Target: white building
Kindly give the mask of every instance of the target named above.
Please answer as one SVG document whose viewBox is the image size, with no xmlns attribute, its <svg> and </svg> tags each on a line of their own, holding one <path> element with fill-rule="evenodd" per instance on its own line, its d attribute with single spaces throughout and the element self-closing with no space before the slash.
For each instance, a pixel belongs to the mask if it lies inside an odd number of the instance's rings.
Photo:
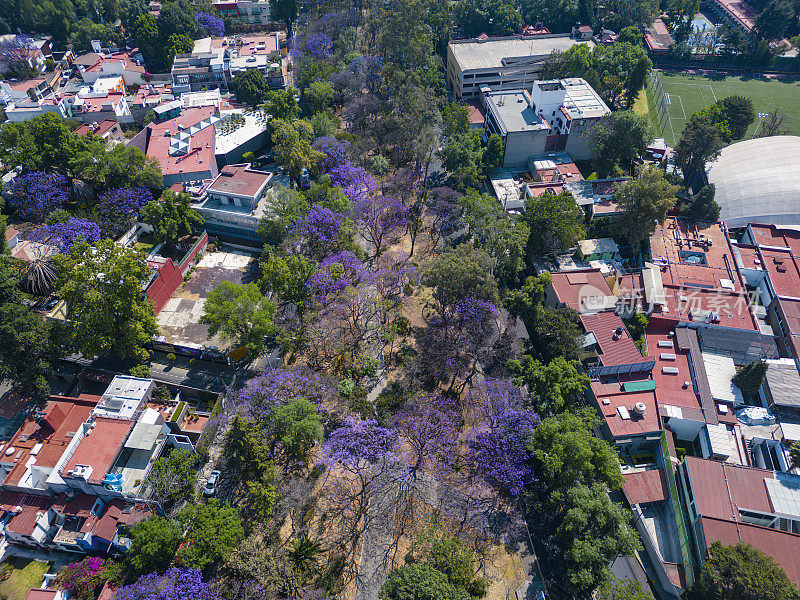
<svg viewBox="0 0 800 600">
<path fill-rule="evenodd" d="M 553 51 L 565 51 L 580 43 L 594 45 L 591 40 L 583 41 L 574 40 L 569 34 L 547 34 L 533 37 L 515 37 L 457 40 L 451 41 L 448 46 L 446 79 L 457 100 L 475 100 L 479 98 L 481 88 L 486 87 L 494 91 L 529 89 L 532 83 L 539 78 L 539 72 L 544 62 Z"/>
<path fill-rule="evenodd" d="M 603 116 L 610 113 L 610 109 L 595 91 L 585 80 L 578 78 L 533 82 L 530 94 L 525 88 L 511 91 L 491 91 L 484 88 L 482 99 L 486 107 L 485 131 L 487 136 L 495 133 L 503 139 L 505 145 L 502 168 L 523 168 L 527 166 L 530 157 L 557 151 L 566 151 L 575 161 L 591 158 L 591 149 L 586 132 Z"/>
</svg>

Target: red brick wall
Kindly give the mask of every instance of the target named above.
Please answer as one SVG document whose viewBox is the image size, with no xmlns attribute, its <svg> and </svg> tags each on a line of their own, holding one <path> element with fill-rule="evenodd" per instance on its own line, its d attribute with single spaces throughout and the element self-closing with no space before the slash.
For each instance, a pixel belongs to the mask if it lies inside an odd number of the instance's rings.
<svg viewBox="0 0 800 600">
<path fill-rule="evenodd" d="M 156 277 L 147 289 L 146 294 L 153 304 L 156 315 L 164 306 L 184 280 L 180 270 L 176 267 L 171 259 L 167 260 L 158 272 Z"/>
</svg>

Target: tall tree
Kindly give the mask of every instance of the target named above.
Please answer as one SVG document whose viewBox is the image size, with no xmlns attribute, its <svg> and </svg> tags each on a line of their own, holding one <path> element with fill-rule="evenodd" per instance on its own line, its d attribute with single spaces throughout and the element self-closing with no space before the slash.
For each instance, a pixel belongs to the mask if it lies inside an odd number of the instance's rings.
<svg viewBox="0 0 800 600">
<path fill-rule="evenodd" d="M 664 176 L 664 171 L 657 167 L 651 166 L 642 170 L 638 177 L 627 181 L 617 189 L 615 197 L 623 213 L 618 222 L 619 232 L 635 246 L 650 236 L 655 231 L 657 223 L 663 223 L 667 213 L 676 203 L 676 193 L 681 188 L 668 182 Z"/>
<path fill-rule="evenodd" d="M 204 218 L 199 212 L 190 207 L 190 198 L 188 194 L 166 190 L 159 201 L 152 201 L 143 207 L 139 217 L 141 221 L 153 227 L 155 237 L 164 242 L 175 241 L 182 236 L 195 233 L 204 224 Z"/>
<path fill-rule="evenodd" d="M 674 156 L 676 163 L 682 167 L 687 182 L 691 182 L 695 175 L 705 164 L 718 156 L 723 144 L 719 131 L 707 117 L 693 115 L 686 124 L 676 147 Z"/>
<path fill-rule="evenodd" d="M 162 571 L 173 559 L 182 538 L 182 531 L 180 525 L 176 522 L 160 516 L 152 516 L 136 524 L 131 531 L 132 544 L 126 555 L 126 562 L 135 574 L 144 574 L 156 571 Z"/>
<path fill-rule="evenodd" d="M 209 325 L 209 334 L 214 335 L 220 333 L 224 341 L 234 341 L 238 344 L 246 347 L 251 353 L 259 354 L 265 346 L 265 338 L 276 334 L 278 329 L 273 323 L 276 307 L 275 303 L 263 297 L 256 283 L 238 284 L 228 281 L 223 281 L 210 292 L 204 306 L 205 312 L 200 321 Z"/>
<path fill-rule="evenodd" d="M 298 16 L 298 4 L 297 0 L 270 0 L 270 15 L 273 20 L 279 21 L 283 21 L 286 26 L 288 39 L 293 39 L 293 25 Z"/>
<path fill-rule="evenodd" d="M 719 219 L 720 211 L 720 207 L 714 199 L 715 193 L 715 187 L 713 183 L 705 186 L 696 194 L 692 198 L 688 205 L 684 206 L 682 210 L 682 214 L 697 221 L 710 221 L 715 222 Z"/>
<path fill-rule="evenodd" d="M 567 250 L 585 236 L 584 214 L 573 197 L 567 194 L 554 195 L 546 193 L 537 197 L 528 199 L 526 203 L 525 219 L 530 231 L 526 249 L 529 266 L 537 258 L 553 252 Z"/>
<path fill-rule="evenodd" d="M 213 498 L 204 505 L 187 505 L 178 515 L 178 521 L 186 528 L 186 542 L 177 552 L 177 563 L 189 568 L 201 569 L 225 559 L 244 535 L 244 531 L 239 508 Z"/>
<path fill-rule="evenodd" d="M 24 396 L 38 400 L 46 398 L 51 391 L 47 378 L 53 371 L 53 364 L 58 356 L 58 345 L 51 334 L 51 324 L 23 305 L 12 302 L 0 304 L 0 377 L 13 381 L 16 390 Z"/>
<path fill-rule="evenodd" d="M 617 166 L 629 173 L 633 170 L 634 161 L 645 151 L 647 145 L 653 138 L 653 129 L 646 115 L 639 115 L 631 111 L 620 111 L 607 114 L 589 131 L 593 161 L 599 177 L 605 177 L 614 176 Z"/>
<path fill-rule="evenodd" d="M 569 361 L 560 356 L 547 363 L 543 363 L 526 354 L 522 356 L 520 360 L 511 360 L 508 364 L 508 369 L 515 377 L 515 383 L 521 386 L 526 385 L 530 393 L 526 403 L 532 406 L 541 416 L 553 415 L 567 409 L 576 408 L 583 393 L 589 386 L 589 378 L 578 370 L 580 364 L 576 361 Z"/>
<path fill-rule="evenodd" d="M 232 83 L 233 88 L 238 100 L 252 107 L 259 106 L 266 101 L 269 91 L 269 86 L 267 81 L 262 72 L 258 69 L 246 69 L 235 73 Z"/>
<path fill-rule="evenodd" d="M 709 546 L 709 557 L 703 564 L 701 573 L 687 594 L 688 600 L 760 600 L 768 598 L 776 600 L 796 600 L 800 595 L 798 590 L 775 559 L 749 544 L 741 542 L 734 545 L 726 546 L 717 541 Z"/>
<path fill-rule="evenodd" d="M 434 288 L 433 297 L 440 312 L 444 312 L 448 307 L 468 297 L 472 297 L 488 301 L 497 301 L 497 288 L 495 280 L 491 273 L 491 258 L 483 251 L 464 243 L 450 251 L 442 253 L 429 263 L 423 276 L 423 284 Z"/>
<path fill-rule="evenodd" d="M 57 294 L 66 301 L 68 313 L 72 326 L 75 349 L 87 357 L 110 353 L 125 358 L 147 359 L 148 353 L 144 347 L 158 331 L 152 305 L 141 293 L 143 286 L 150 278 L 152 273 L 141 254 L 133 250 L 116 244 L 109 238 L 96 243 L 94 247 L 82 240 L 75 244 L 69 256 L 58 255 L 54 258 L 59 274 L 56 286 Z"/>
</svg>

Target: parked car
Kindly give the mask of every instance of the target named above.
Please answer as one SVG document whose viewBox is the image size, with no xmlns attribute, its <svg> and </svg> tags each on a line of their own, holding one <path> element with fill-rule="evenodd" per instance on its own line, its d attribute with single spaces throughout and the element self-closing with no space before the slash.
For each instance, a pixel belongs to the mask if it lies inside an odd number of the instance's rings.
<svg viewBox="0 0 800 600">
<path fill-rule="evenodd" d="M 210 497 L 215 495 L 220 475 L 222 474 L 217 470 L 213 470 L 210 474 L 204 489 L 204 496 Z"/>
</svg>

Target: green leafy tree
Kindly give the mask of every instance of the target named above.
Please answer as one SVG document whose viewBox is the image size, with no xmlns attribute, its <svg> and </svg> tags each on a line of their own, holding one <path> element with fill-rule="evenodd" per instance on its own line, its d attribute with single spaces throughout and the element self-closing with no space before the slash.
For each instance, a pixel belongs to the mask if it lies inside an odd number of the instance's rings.
<svg viewBox="0 0 800 600">
<path fill-rule="evenodd" d="M 680 188 L 668 182 L 664 175 L 664 171 L 657 167 L 653 166 L 642 169 L 638 177 L 627 181 L 617 189 L 615 196 L 619 206 L 623 213 L 618 219 L 618 231 L 635 246 L 647 239 L 656 230 L 656 223 L 663 223 L 667 213 L 676 203 L 676 194 Z"/>
<path fill-rule="evenodd" d="M 183 537 L 180 524 L 164 517 L 153 516 L 145 519 L 134 526 L 131 531 L 132 544 L 125 558 L 126 562 L 135 574 L 144 574 L 157 571 L 161 572 L 165 570 L 174 557 Z"/>
<path fill-rule="evenodd" d="M 255 283 L 239 284 L 224 280 L 211 291 L 204 306 L 205 310 L 201 322 L 209 325 L 209 335 L 220 334 L 223 340 L 228 341 L 234 340 L 241 346 L 246 346 L 251 353 L 258 354 L 264 349 L 265 338 L 277 334 L 278 328 L 273 324 L 276 308 L 275 303 L 264 297 Z"/>
<path fill-rule="evenodd" d="M 139 220 L 153 227 L 155 237 L 164 242 L 174 241 L 185 235 L 196 233 L 204 223 L 202 215 L 190 206 L 190 198 L 188 194 L 167 190 L 162 193 L 161 200 L 152 201 L 144 206 L 140 214 Z"/>
<path fill-rule="evenodd" d="M 589 385 L 590 380 L 586 375 L 578 371 L 579 365 L 578 361 L 569 361 L 560 356 L 547 363 L 543 363 L 528 355 L 523 355 L 520 360 L 510 360 L 507 366 L 511 374 L 515 376 L 515 383 L 520 386 L 527 385 L 529 392 L 528 401 L 540 416 L 556 414 L 564 410 L 577 407 L 580 399 Z"/>
<path fill-rule="evenodd" d="M 264 108 L 269 115 L 276 119 L 287 120 L 291 120 L 299 116 L 300 110 L 296 100 L 297 90 L 289 88 L 285 90 L 275 90 L 267 92 Z"/>
<path fill-rule="evenodd" d="M 288 234 L 288 227 L 299 218 L 308 212 L 310 205 L 305 195 L 299 191 L 288 187 L 278 186 L 272 197 L 272 211 L 260 219 L 257 232 L 261 240 L 267 245 L 276 246 L 281 244 Z"/>
<path fill-rule="evenodd" d="M 456 5 L 453 13 L 457 22 L 467 37 L 476 37 L 482 33 L 498 36 L 506 36 L 516 34 L 524 22 L 513 4 L 499 0 L 460 0 Z"/>
<path fill-rule="evenodd" d="M 800 442 L 794 442 L 789 445 L 790 458 L 791 466 L 796 469 L 800 468 Z"/>
<path fill-rule="evenodd" d="M 262 278 L 259 282 L 261 289 L 264 293 L 271 292 L 283 301 L 295 303 L 301 312 L 308 297 L 307 281 L 317 272 L 317 264 L 301 254 L 293 254 L 285 256 L 280 256 L 268 251 L 266 260 L 261 261 Z"/>
<path fill-rule="evenodd" d="M 463 134 L 468 133 L 470 129 L 469 112 L 469 108 L 466 106 L 457 102 L 450 102 L 445 104 L 441 111 L 442 115 L 442 134 L 446 139 L 457 134 Z"/>
<path fill-rule="evenodd" d="M 79 140 L 77 149 L 69 159 L 67 165 L 74 176 L 87 181 L 97 190 L 107 189 L 130 188 L 142 185 L 152 190 L 160 190 L 163 185 L 163 176 L 158 162 L 153 158 L 148 158 L 139 148 L 117 144 L 107 149 L 105 142 L 96 136 L 88 136 L 91 142 Z"/>
<path fill-rule="evenodd" d="M 626 578 L 622 580 L 607 581 L 600 587 L 599 594 L 599 600 L 654 600 L 652 593 L 644 589 L 637 580 Z"/>
<path fill-rule="evenodd" d="M 422 279 L 424 285 L 434 288 L 433 297 L 440 312 L 460 300 L 471 297 L 486 301 L 496 302 L 498 295 L 496 282 L 490 271 L 491 259 L 486 253 L 467 244 L 462 244 L 451 250 L 441 254 L 428 263 Z"/>
<path fill-rule="evenodd" d="M 726 546 L 717 541 L 709 546 L 709 557 L 703 564 L 700 576 L 687 593 L 687 600 L 762 600 L 768 598 L 772 600 L 797 600 L 800 596 L 798 590 L 775 559 L 749 544 L 741 542 Z"/>
<path fill-rule="evenodd" d="M 723 141 L 718 130 L 708 117 L 693 115 L 684 127 L 681 137 L 675 149 L 674 158 L 676 163 L 682 167 L 686 179 L 689 184 L 695 175 L 707 162 L 715 159 L 723 145 Z"/>
<path fill-rule="evenodd" d="M 696 221 L 709 221 L 716 222 L 719 218 L 720 212 L 720 208 L 714 199 L 715 193 L 715 187 L 713 183 L 705 186 L 696 194 L 692 198 L 688 205 L 684 206 L 682 210 L 682 214 Z"/>
<path fill-rule="evenodd" d="M 621 43 L 628 43 L 634 45 L 643 45 L 643 36 L 642 31 L 637 27 L 633 26 L 629 26 L 622 29 L 619 33 L 617 41 Z"/>
<path fill-rule="evenodd" d="M 306 113 L 311 115 L 325 110 L 333 103 L 335 92 L 333 86 L 330 82 L 324 81 L 313 81 L 302 91 L 302 99 L 303 107 Z"/>
<path fill-rule="evenodd" d="M 187 568 L 203 569 L 227 558 L 235 546 L 244 536 L 240 509 L 226 502 L 222 503 L 217 498 L 212 498 L 204 505 L 188 505 L 182 509 L 177 518 L 186 529 L 185 544 L 178 550 L 176 558 L 179 564 Z"/>
<path fill-rule="evenodd" d="M 111 353 L 123 358 L 147 359 L 149 354 L 144 347 L 158 331 L 152 305 L 141 292 L 144 285 L 151 278 L 151 271 L 141 254 L 133 250 L 116 244 L 110 239 L 97 241 L 93 247 L 83 240 L 74 245 L 69 256 L 58 255 L 53 258 L 59 273 L 55 292 L 66 301 L 68 314 L 72 327 L 74 347 L 86 357 Z"/>
<path fill-rule="evenodd" d="M 148 69 L 152 72 L 162 72 L 167 70 L 171 64 L 167 66 L 166 57 L 162 45 L 162 40 L 158 25 L 158 20 L 154 15 L 148 14 L 142 14 L 137 19 L 134 24 L 132 31 L 134 39 L 142 54 Z"/>
<path fill-rule="evenodd" d="M 745 134 L 750 125 L 755 121 L 756 115 L 751 98 L 739 95 L 731 95 L 719 101 L 724 114 L 726 123 L 731 132 L 731 136 L 733 140 L 741 139 Z"/>
<path fill-rule="evenodd" d="M 47 378 L 53 369 L 52 364 L 58 355 L 50 335 L 50 324 L 37 315 L 29 311 L 25 306 L 8 303 L 0 306 L 0 376 L 13 382 L 16 391 L 25 396 L 37 399 L 44 399 L 50 394 L 50 388 Z"/>
<path fill-rule="evenodd" d="M 236 416 L 224 438 L 223 454 L 233 470 L 245 481 L 255 481 L 261 479 L 268 468 L 270 460 L 270 452 L 264 437 L 264 433 L 258 424 L 241 416 Z"/>
<path fill-rule="evenodd" d="M 380 591 L 380 600 L 471 600 L 469 593 L 464 590 L 449 583 L 446 575 L 426 564 L 410 564 L 391 571 Z"/>
<path fill-rule="evenodd" d="M 428 565 L 445 575 L 450 584 L 459 588 L 471 590 L 476 587 L 476 563 L 474 551 L 462 543 L 457 537 L 450 535 L 440 526 L 434 523 L 429 523 L 414 539 L 411 550 L 411 556 L 415 562 L 420 562 Z"/>
<path fill-rule="evenodd" d="M 546 289 L 552 281 L 550 272 L 544 271 L 538 275 L 527 277 L 522 287 L 518 289 L 510 290 L 504 298 L 503 302 L 505 307 L 509 310 L 512 315 L 521 317 L 525 322 L 533 322 L 536 312 L 543 302 Z"/>
<path fill-rule="evenodd" d="M 166 51 L 170 65 L 171 66 L 173 60 L 176 55 L 191 53 L 194 47 L 194 42 L 190 36 L 179 34 L 171 34 L 167 40 L 166 45 Z"/>
<path fill-rule="evenodd" d="M 763 384 L 766 375 L 768 364 L 763 361 L 754 361 L 744 366 L 738 370 L 732 381 L 745 393 L 751 395 L 756 394 Z"/>
<path fill-rule="evenodd" d="M 279 448 L 286 461 L 298 461 L 306 465 L 310 450 L 317 442 L 322 440 L 322 434 L 321 417 L 315 403 L 301 397 L 288 404 L 275 407 L 272 412 L 269 427 L 273 456 Z"/>
<path fill-rule="evenodd" d="M 565 554 L 564 574 L 571 588 L 579 593 L 590 593 L 611 576 L 609 565 L 617 556 L 631 556 L 642 547 L 637 532 L 631 525 L 631 512 L 621 504 L 612 501 L 605 486 L 601 484 L 581 485 L 568 489 L 559 503 L 563 518 L 555 534 Z"/>
<path fill-rule="evenodd" d="M 637 158 L 645 151 L 647 146 L 653 139 L 653 129 L 646 115 L 639 115 L 631 111 L 618 111 L 604 116 L 589 132 L 589 136 L 592 147 L 592 155 L 595 168 L 599 177 L 606 177 L 613 176 L 618 167 L 630 173 Z"/>
<path fill-rule="evenodd" d="M 191 451 L 182 449 L 175 449 L 168 456 L 158 458 L 154 464 L 148 482 L 153 495 L 162 502 L 170 504 L 192 497 L 195 489 L 197 460 L 195 456 Z"/>
<path fill-rule="evenodd" d="M 584 215 L 572 196 L 565 194 L 555 195 L 546 193 L 534 198 L 528 199 L 526 203 L 525 219 L 530 231 L 526 249 L 529 265 L 536 258 L 553 252 L 566 250 L 574 246 L 577 241 L 585 237 Z"/>
<path fill-rule="evenodd" d="M 259 106 L 265 102 L 268 96 L 269 90 L 268 82 L 262 72 L 258 69 L 245 69 L 235 73 L 232 83 L 233 90 L 236 94 L 238 100 L 252 107 Z"/>
<path fill-rule="evenodd" d="M 579 340 L 583 337 L 577 312 L 568 307 L 543 307 L 535 312 L 533 322 L 532 333 L 539 356 L 544 360 L 548 362 L 558 357 L 562 356 L 569 360 L 577 359 L 579 348 Z"/>
<path fill-rule="evenodd" d="M 293 123 L 276 118 L 272 122 L 272 140 L 276 158 L 284 164 L 295 182 L 299 182 L 304 167 L 310 171 L 316 171 L 318 165 L 324 155 L 311 146 L 310 140 L 313 136 L 313 127 L 305 121 L 297 121 Z"/>
<path fill-rule="evenodd" d="M 504 151 L 504 143 L 498 134 L 491 134 L 488 139 L 486 146 L 483 151 L 483 159 L 482 157 L 484 172 L 490 173 L 501 165 L 503 161 Z"/>
<path fill-rule="evenodd" d="M 508 289 L 517 287 L 519 278 L 525 267 L 525 249 L 529 234 L 528 226 L 524 221 L 505 212 L 496 198 L 488 194 L 478 194 L 476 190 L 470 189 L 459 201 L 464 209 L 462 218 L 467 225 L 476 246 L 488 253 L 495 263 L 493 272 L 501 288 Z"/>
<path fill-rule="evenodd" d="M 538 462 L 539 477 L 546 490 L 552 494 L 552 503 L 557 506 L 563 497 L 564 491 L 580 485 L 591 486 L 595 483 L 600 483 L 612 489 L 618 489 L 622 481 L 618 458 L 613 448 L 605 441 L 597 438 L 591 430 L 604 424 L 602 419 L 593 409 L 585 408 L 580 410 L 564 412 L 545 418 L 534 431 L 528 447 Z"/>
<path fill-rule="evenodd" d="M 796 8 L 792 2 L 787 0 L 771 0 L 763 9 L 756 20 L 755 27 L 756 34 L 761 40 L 770 41 L 782 38 L 789 27 L 796 14 Z"/>
<path fill-rule="evenodd" d="M 464 191 L 469 188 L 477 188 L 483 176 L 482 160 L 483 154 L 478 136 L 472 131 L 464 133 L 457 133 L 447 138 L 442 154 L 442 165 L 449 171 L 454 188 Z"/>
<path fill-rule="evenodd" d="M 69 42 L 73 52 L 80 54 L 92 51 L 91 40 L 99 40 L 102 46 L 106 48 L 120 42 L 122 37 L 119 29 L 111 25 L 105 25 L 97 23 L 87 18 L 79 20 L 71 29 L 69 38 Z"/>
<path fill-rule="evenodd" d="M 293 25 L 298 16 L 298 4 L 297 0 L 270 0 L 270 15 L 273 20 L 278 21 L 283 21 L 287 29 L 287 36 L 290 40 L 293 35 Z"/>
<path fill-rule="evenodd" d="M 21 167 L 24 172 L 58 170 L 62 173 L 77 149 L 77 140 L 66 120 L 62 119 L 54 113 L 47 113 L 22 122 L 4 124 L 0 131 L 0 147 L 3 152 L 3 164 L 6 169 Z"/>
</svg>

